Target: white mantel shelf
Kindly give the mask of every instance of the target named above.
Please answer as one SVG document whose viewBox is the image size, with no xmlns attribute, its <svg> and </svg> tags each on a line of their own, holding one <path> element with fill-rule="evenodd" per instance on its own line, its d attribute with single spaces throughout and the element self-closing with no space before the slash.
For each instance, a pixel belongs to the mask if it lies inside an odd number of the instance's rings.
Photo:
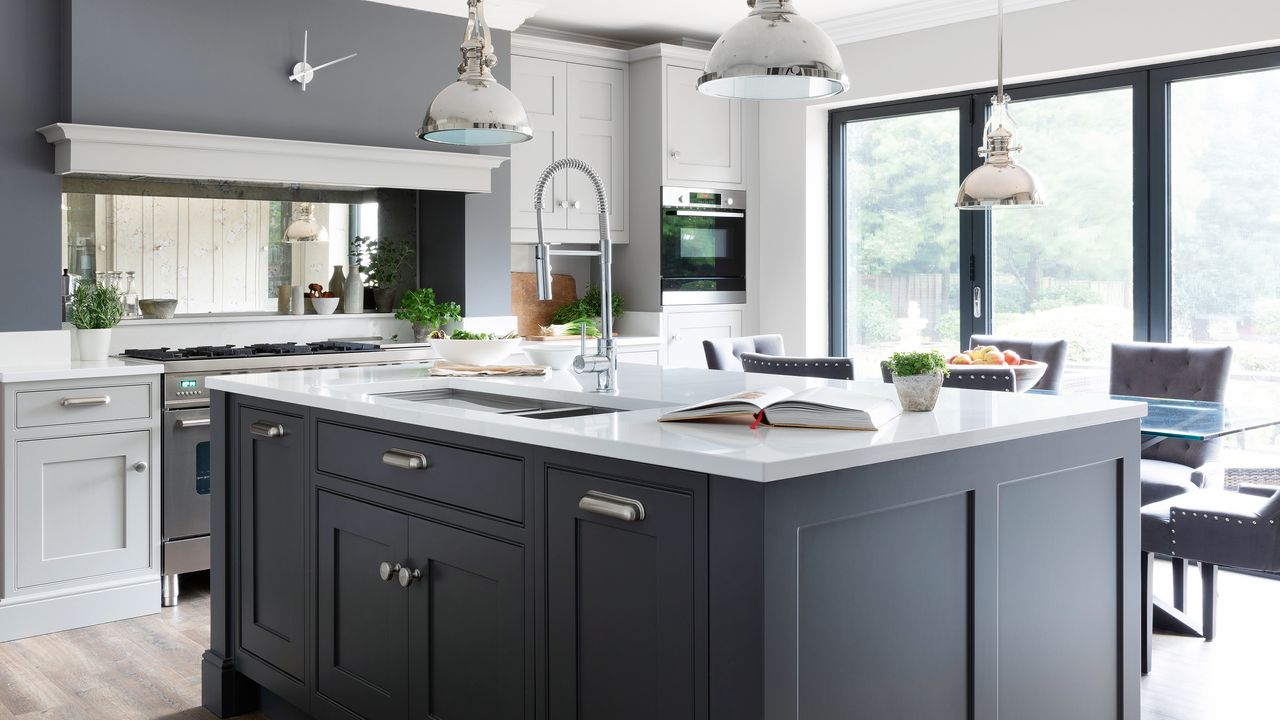
<svg viewBox="0 0 1280 720">
<path fill-rule="evenodd" d="M 64 123 L 57 123 L 38 130 L 55 149 L 55 173 L 59 175 L 107 175 L 134 178 L 160 178 L 190 180 L 218 180 L 257 184 L 349 189 L 390 188 L 471 193 L 490 193 L 492 171 L 507 161 L 508 157 L 464 152 L 407 149 Z"/>
</svg>

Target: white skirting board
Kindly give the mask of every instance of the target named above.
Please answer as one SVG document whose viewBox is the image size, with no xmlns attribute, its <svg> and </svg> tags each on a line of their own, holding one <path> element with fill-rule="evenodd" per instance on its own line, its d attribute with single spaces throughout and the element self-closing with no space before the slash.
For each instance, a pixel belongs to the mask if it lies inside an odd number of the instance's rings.
<svg viewBox="0 0 1280 720">
<path fill-rule="evenodd" d="M 75 592 L 70 594 L 12 598 L 0 601 L 0 643 L 7 641 L 158 613 L 161 608 L 161 582 L 159 576 L 155 575 L 96 590 Z"/>
</svg>

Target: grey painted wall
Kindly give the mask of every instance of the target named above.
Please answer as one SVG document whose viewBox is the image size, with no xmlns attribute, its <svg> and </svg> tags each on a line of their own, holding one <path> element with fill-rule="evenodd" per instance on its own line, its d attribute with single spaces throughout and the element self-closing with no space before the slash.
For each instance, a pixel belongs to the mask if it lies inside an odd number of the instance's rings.
<svg viewBox="0 0 1280 720">
<path fill-rule="evenodd" d="M 455 78 L 465 20 L 357 0 L 5 0 L 0 11 L 0 55 L 11 70 L 0 83 L 0 186 L 6 211 L 6 262 L 0 265 L 0 308 L 23 308 L 22 315 L 0 310 L 0 330 L 47 329 L 58 327 L 59 222 L 59 181 L 52 173 L 52 151 L 34 131 L 41 125 L 60 121 L 421 149 L 428 147 L 414 136 L 429 102 L 437 91 Z M 509 313 L 509 185 L 505 168 L 494 176 L 494 194 L 466 198 L 463 236 L 434 233 L 429 241 L 466 245 L 466 306 L 471 314 Z M 313 64 L 358 51 L 358 57 L 320 72 L 305 94 L 285 73 L 301 55 L 304 30 L 309 30 Z M 497 32 L 498 76 L 505 81 L 509 71 L 509 33 Z"/>
<path fill-rule="evenodd" d="M 52 0 L 5 0 L 0 5 L 0 63 L 6 68 L 0 80 L 0 217 L 4 217 L 0 235 L 0 331 L 43 330 L 57 328 L 60 322 L 58 230 L 60 222 L 60 180 L 52 174 L 52 150 L 34 130 L 59 119 L 60 93 L 60 4 Z"/>
</svg>

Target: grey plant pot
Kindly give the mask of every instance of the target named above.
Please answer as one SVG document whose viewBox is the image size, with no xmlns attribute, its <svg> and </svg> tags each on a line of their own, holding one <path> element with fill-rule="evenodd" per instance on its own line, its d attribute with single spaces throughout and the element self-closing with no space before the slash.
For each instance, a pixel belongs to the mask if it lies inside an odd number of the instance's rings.
<svg viewBox="0 0 1280 720">
<path fill-rule="evenodd" d="M 395 288 L 377 288 L 375 291 L 375 304 L 377 313 L 388 313 L 394 310 L 397 293 Z"/>
<path fill-rule="evenodd" d="M 932 412 L 936 406 L 942 385 L 943 377 L 942 372 L 930 374 L 900 377 L 894 375 L 893 382 L 904 411 L 913 412 Z"/>
</svg>

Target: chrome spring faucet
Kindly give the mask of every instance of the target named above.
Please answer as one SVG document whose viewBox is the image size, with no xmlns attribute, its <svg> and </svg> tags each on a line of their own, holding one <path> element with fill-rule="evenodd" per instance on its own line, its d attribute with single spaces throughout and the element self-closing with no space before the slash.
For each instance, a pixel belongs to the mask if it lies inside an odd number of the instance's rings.
<svg viewBox="0 0 1280 720">
<path fill-rule="evenodd" d="M 552 299 L 551 255 L 600 257 L 601 319 L 596 354 L 588 356 L 586 352 L 585 334 L 587 329 L 582 328 L 582 349 L 574 364 L 574 370 L 580 374 L 595 373 L 597 381 L 596 392 L 609 393 L 617 391 L 617 359 L 613 328 L 612 293 L 612 252 L 609 223 L 609 204 L 606 190 L 600 177 L 586 162 L 568 157 L 553 163 L 544 170 L 535 185 L 534 198 L 537 221 L 538 244 L 535 249 L 537 286 L 539 300 Z M 599 225 L 599 250 L 553 250 L 545 240 L 542 215 L 546 188 L 555 174 L 563 170 L 577 170 L 586 175 L 593 186 L 596 194 Z"/>
</svg>

